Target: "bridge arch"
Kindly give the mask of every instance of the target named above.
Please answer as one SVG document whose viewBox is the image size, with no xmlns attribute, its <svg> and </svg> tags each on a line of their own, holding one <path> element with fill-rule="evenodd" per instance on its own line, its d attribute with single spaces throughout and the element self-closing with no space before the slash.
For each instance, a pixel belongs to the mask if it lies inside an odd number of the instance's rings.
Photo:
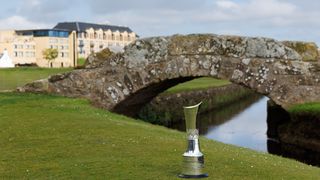
<svg viewBox="0 0 320 180">
<path fill-rule="evenodd" d="M 312 64 L 301 60 L 301 56 L 294 50 L 275 40 L 266 38 L 254 38 L 234 36 L 224 36 L 209 34 L 195 35 L 177 35 L 166 37 L 157 37 L 138 40 L 126 47 L 124 52 L 110 57 L 100 66 L 77 70 L 67 74 L 54 76 L 49 79 L 47 91 L 73 97 L 84 97 L 89 99 L 97 105 L 104 108 L 118 112 L 138 107 L 139 103 L 145 103 L 164 90 L 174 85 L 197 77 L 208 76 L 220 79 L 227 79 L 234 83 L 244 86 L 268 97 L 277 104 L 287 108 L 294 104 L 306 102 L 320 101 L 320 77 L 319 68 Z"/>
</svg>

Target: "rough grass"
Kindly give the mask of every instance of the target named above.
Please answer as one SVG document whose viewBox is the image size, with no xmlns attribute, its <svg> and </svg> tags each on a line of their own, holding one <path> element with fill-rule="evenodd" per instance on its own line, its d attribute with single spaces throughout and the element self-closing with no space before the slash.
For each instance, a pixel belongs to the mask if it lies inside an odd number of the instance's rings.
<svg viewBox="0 0 320 180">
<path fill-rule="evenodd" d="M 82 58 L 78 58 L 77 61 L 77 65 L 79 66 L 83 66 L 85 64 L 86 58 L 80 57 Z"/>
<path fill-rule="evenodd" d="M 50 75 L 69 71 L 73 70 L 70 68 L 36 68 L 28 67 L 26 68 L 16 68 L 0 69 L 0 91 L 7 90 L 13 90 L 17 87 L 21 86 L 27 83 L 31 82 L 35 80 L 46 78 Z"/>
<path fill-rule="evenodd" d="M 314 102 L 312 103 L 308 103 L 296 105 L 290 108 L 289 111 L 289 112 L 294 113 L 305 113 L 316 114 L 320 114 L 320 102 Z"/>
<path fill-rule="evenodd" d="M 180 172 L 180 165 L 182 161 L 182 154 L 186 147 L 185 134 L 177 131 L 149 124 L 105 111 L 91 107 L 86 100 L 74 99 L 45 95 L 0 93 L 0 175 L 0 179 L 162 179 L 179 179 L 175 176 Z M 205 170 L 209 173 L 210 179 L 320 179 L 320 169 L 291 160 L 238 147 L 227 145 L 203 138 L 201 138 L 201 144 L 205 157 Z"/>
<path fill-rule="evenodd" d="M 217 87 L 227 85 L 231 83 L 227 80 L 224 80 L 216 79 L 209 77 L 201 77 L 203 78 L 198 78 L 184 83 L 178 84 L 178 85 L 168 89 L 165 93 L 176 93 L 186 91 L 196 90 L 205 89 L 212 87 Z"/>
<path fill-rule="evenodd" d="M 307 117 L 313 119 L 320 119 L 320 102 L 313 102 L 311 103 L 299 104 L 292 107 L 288 110 L 290 114 L 294 121 L 295 120 L 300 120 Z"/>
</svg>

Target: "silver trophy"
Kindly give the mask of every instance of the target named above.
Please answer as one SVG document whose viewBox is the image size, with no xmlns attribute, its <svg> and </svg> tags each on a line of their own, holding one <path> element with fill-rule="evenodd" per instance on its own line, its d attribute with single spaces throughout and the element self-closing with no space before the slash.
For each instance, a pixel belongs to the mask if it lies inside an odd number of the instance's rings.
<svg viewBox="0 0 320 180">
<path fill-rule="evenodd" d="M 183 155 L 183 169 L 181 174 L 179 174 L 179 177 L 184 178 L 201 178 L 208 177 L 208 174 L 203 172 L 204 164 L 204 157 L 203 152 L 202 154 L 200 150 L 199 139 L 199 133 L 197 128 L 196 130 L 196 121 L 198 109 L 202 102 L 201 101 L 198 105 L 190 106 L 184 107 L 184 111 L 186 127 L 187 137 L 188 142 L 186 151 Z"/>
</svg>

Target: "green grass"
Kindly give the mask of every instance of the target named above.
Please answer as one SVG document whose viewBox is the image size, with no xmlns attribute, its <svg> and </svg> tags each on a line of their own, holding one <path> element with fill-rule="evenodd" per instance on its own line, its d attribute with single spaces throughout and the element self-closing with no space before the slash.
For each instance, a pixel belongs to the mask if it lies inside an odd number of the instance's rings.
<svg viewBox="0 0 320 180">
<path fill-rule="evenodd" d="M 79 66 L 83 66 L 85 63 L 86 59 L 84 58 L 78 58 L 77 61 L 77 65 Z"/>
<path fill-rule="evenodd" d="M 316 114 L 320 114 L 320 102 L 314 102 L 312 103 L 308 103 L 296 105 L 290 108 L 289 111 L 289 112 L 294 113 L 303 113 Z"/>
<path fill-rule="evenodd" d="M 313 102 L 311 103 L 307 103 L 295 105 L 289 108 L 288 113 L 289 111 L 292 120 L 297 121 L 304 119 L 320 119 L 320 102 Z"/>
<path fill-rule="evenodd" d="M 162 179 L 179 179 L 175 176 L 180 172 L 180 167 L 182 160 L 182 154 L 186 148 L 185 134 L 177 131 L 139 121 L 91 107 L 86 100 L 65 98 L 61 97 L 44 95 L 5 93 L 0 93 L 0 175 L 0 179 Z M 205 170 L 209 173 L 210 179 L 320 179 L 320 169 L 291 160 L 230 145 L 227 145 L 203 138 L 201 138 L 202 151 L 205 155 Z"/>
<path fill-rule="evenodd" d="M 46 78 L 50 75 L 65 72 L 73 70 L 70 68 L 34 68 L 28 67 L 26 68 L 0 69 L 0 91 L 5 90 L 13 90 L 20 86 L 33 81 L 36 80 Z"/>
<path fill-rule="evenodd" d="M 178 85 L 168 89 L 165 93 L 176 93 L 184 91 L 189 91 L 193 90 L 206 89 L 208 88 L 222 86 L 230 84 L 231 83 L 227 80 L 224 80 L 216 79 L 208 77 L 201 77 L 203 78 L 198 78 Z"/>
</svg>

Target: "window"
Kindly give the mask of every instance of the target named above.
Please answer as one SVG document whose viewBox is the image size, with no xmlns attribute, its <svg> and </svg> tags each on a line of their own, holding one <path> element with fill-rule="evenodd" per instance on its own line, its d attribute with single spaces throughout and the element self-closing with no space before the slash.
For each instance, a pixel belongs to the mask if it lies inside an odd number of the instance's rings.
<svg viewBox="0 0 320 180">
<path fill-rule="evenodd" d="M 39 31 L 35 31 L 34 34 L 35 37 L 47 36 L 52 37 L 67 37 L 69 36 L 69 32 L 65 31 L 53 30 L 37 30 Z"/>
<path fill-rule="evenodd" d="M 34 34 L 35 37 L 48 36 L 49 34 L 49 32 L 47 31 L 35 31 Z"/>
<path fill-rule="evenodd" d="M 18 52 L 16 51 L 14 51 L 14 57 L 18 57 Z"/>
<path fill-rule="evenodd" d="M 64 57 L 64 52 L 61 52 L 60 55 L 60 57 Z"/>
<path fill-rule="evenodd" d="M 18 47 L 15 43 L 14 48 L 15 49 L 19 48 Z"/>
<path fill-rule="evenodd" d="M 90 46 L 92 49 L 95 45 L 93 41 L 90 42 Z"/>
<path fill-rule="evenodd" d="M 51 39 L 50 38 L 49 43 L 58 43 L 58 39 Z"/>
<path fill-rule="evenodd" d="M 103 33 L 103 40 L 106 40 L 106 35 L 107 34 Z"/>
<path fill-rule="evenodd" d="M 64 46 L 60 46 L 60 49 L 63 50 L 64 48 Z"/>
<path fill-rule="evenodd" d="M 112 34 L 112 40 L 115 40 L 115 36 L 116 35 Z"/>
<path fill-rule="evenodd" d="M 128 41 L 131 41 L 131 38 L 129 34 L 128 37 Z"/>
<path fill-rule="evenodd" d="M 120 33 L 120 41 L 123 41 L 123 37 Z"/>
<path fill-rule="evenodd" d="M 19 51 L 18 53 L 18 57 L 23 57 L 23 52 Z"/>
</svg>

